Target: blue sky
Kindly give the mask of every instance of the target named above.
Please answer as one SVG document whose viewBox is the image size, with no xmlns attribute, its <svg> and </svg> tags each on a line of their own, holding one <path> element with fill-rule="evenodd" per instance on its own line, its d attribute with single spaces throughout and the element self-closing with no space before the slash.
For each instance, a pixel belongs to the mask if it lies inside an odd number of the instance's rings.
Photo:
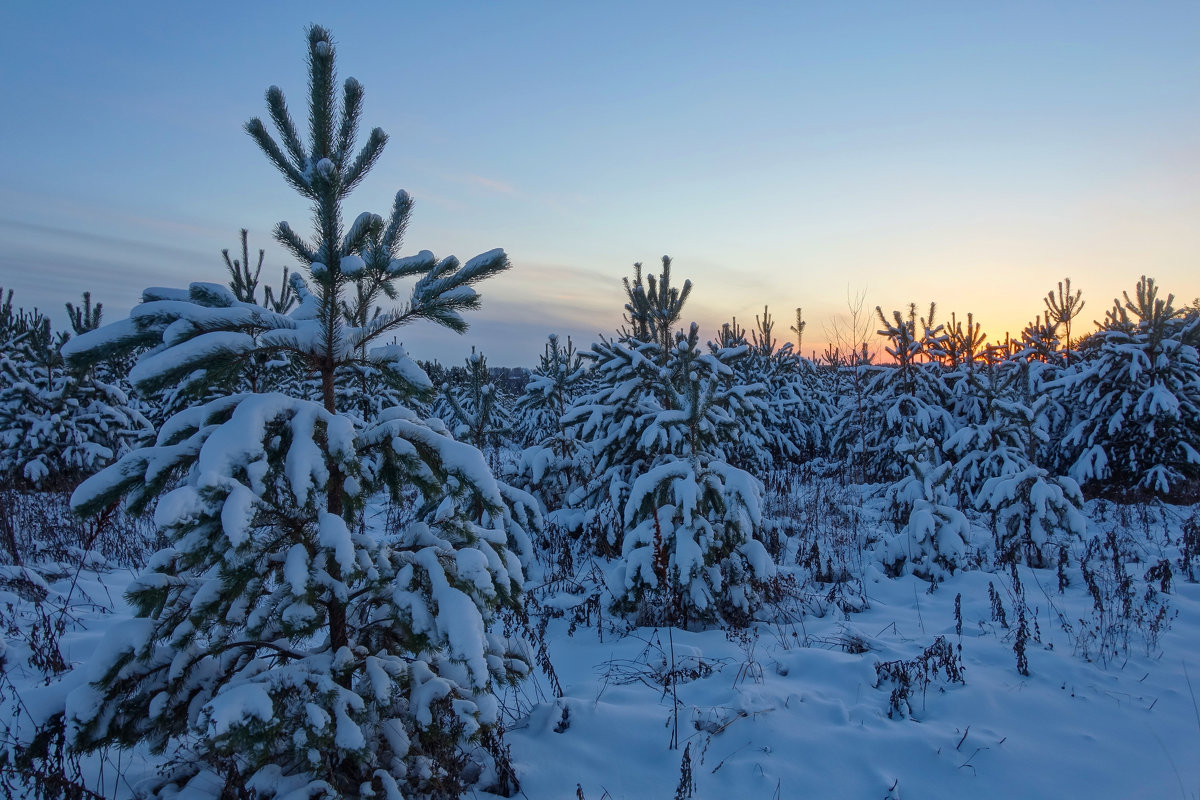
<svg viewBox="0 0 1200 800">
<path fill-rule="evenodd" d="M 806 352 L 845 318 L 848 295 L 888 309 L 936 300 L 944 315 L 972 311 L 992 336 L 1018 329 L 1042 309 L 1041 298 L 1065 275 L 1084 293 L 1090 321 L 1145 272 L 1186 301 L 1200 293 L 1200 3 L 828 3 L 360 3 L 343 9 L 327 3 L 13 3 L 0 10 L 9 39 L 0 54 L 0 99 L 7 120 L 0 128 L 0 285 L 16 289 L 16 302 L 53 311 L 88 288 L 104 302 L 110 322 L 136 302 L 142 287 L 224 279 L 220 253 L 247 226 L 253 247 L 265 247 L 271 279 L 290 262 L 268 233 L 279 219 L 305 230 L 310 212 L 263 158 L 240 126 L 265 112 L 263 91 L 277 83 L 302 118 L 305 93 L 303 28 L 317 21 L 336 35 L 341 77 L 356 76 L 366 87 L 364 125 L 384 127 L 392 139 L 375 171 L 347 203 L 347 214 L 386 210 L 396 189 L 406 188 L 417 200 L 406 248 L 467 257 L 499 245 L 508 251 L 515 270 L 482 287 L 486 303 L 466 337 L 415 327 L 403 337 L 416 356 L 456 361 L 477 344 L 493 363 L 533 363 L 551 330 L 587 343 L 620 324 L 621 279 L 636 260 L 655 266 L 665 252 L 696 286 L 685 314 L 710 331 L 733 315 L 746 324 L 769 302 L 783 335 L 797 305 L 806 308 Z"/>
</svg>

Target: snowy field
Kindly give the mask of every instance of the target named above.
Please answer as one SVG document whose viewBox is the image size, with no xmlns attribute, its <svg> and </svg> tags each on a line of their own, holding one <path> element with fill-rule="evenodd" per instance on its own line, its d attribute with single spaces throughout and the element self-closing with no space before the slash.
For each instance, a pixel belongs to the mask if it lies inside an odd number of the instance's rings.
<svg viewBox="0 0 1200 800">
<path fill-rule="evenodd" d="M 1090 601 L 1082 593 L 1036 598 L 1043 641 L 1029 646 L 1029 677 L 1016 673 L 1012 630 L 1001 629 L 990 618 L 986 574 L 970 573 L 950 579 L 932 596 L 922 580 L 871 576 L 866 589 L 872 608 L 847 620 L 836 614 L 807 621 L 794 639 L 792 626 L 757 625 L 745 641 L 730 640 L 720 632 L 672 633 L 676 663 L 710 665 L 712 674 L 677 685 L 679 750 L 669 750 L 675 716 L 672 692 L 653 683 L 670 668 L 668 631 L 638 630 L 623 638 L 553 630 L 552 652 L 565 695 L 555 703 L 542 703 L 509 735 L 529 798 L 569 797 L 579 786 L 587 798 L 669 797 L 679 787 L 683 748 L 688 746 L 696 797 L 1011 798 L 1020 797 L 1167 798 L 1200 796 L 1200 723 L 1187 675 L 1200 672 L 1194 653 L 1200 624 L 1200 585 L 1180 583 L 1171 600 L 1181 614 L 1162 641 L 1163 654 L 1148 658 L 1139 644 L 1119 663 L 1104 665 L 1082 659 L 1047 607 L 1086 618 Z M 913 692 L 908 718 L 889 717 L 891 683 L 877 685 L 877 663 L 917 657 L 940 635 L 961 652 L 962 684 L 947 681 L 944 672 Z M 963 636 L 956 636 L 953 607 L 955 594 L 962 593 Z M 867 646 L 866 653 L 845 652 L 847 641 Z M 1024 578 L 1052 584 L 1054 576 L 1029 573 Z"/>
<path fill-rule="evenodd" d="M 962 570 L 936 586 L 912 576 L 887 577 L 871 559 L 873 501 L 865 502 L 861 572 L 840 583 L 813 581 L 801 565 L 790 569 L 793 592 L 766 606 L 745 631 L 637 628 L 582 610 L 607 565 L 596 559 L 573 565 L 578 582 L 553 581 L 551 564 L 532 567 L 526 591 L 533 618 L 548 617 L 543 644 L 553 665 L 503 697 L 512 756 L 521 784 L 520 796 L 531 798 L 754 798 L 833 797 L 864 798 L 992 797 L 1200 798 L 1200 659 L 1200 585 L 1180 574 L 1178 539 L 1192 508 L 1088 503 L 1089 532 L 1103 539 L 1115 533 L 1131 582 L 1124 588 L 1110 561 L 1096 557 L 1091 592 L 1079 567 L 1084 544 L 1075 545 L 1062 593 L 1057 569 L 1018 569 L 1019 591 L 1009 569 Z M 4 708 L 12 730 L 27 729 L 88 675 L 89 654 L 129 612 L 121 597 L 133 571 L 110 568 L 55 571 L 48 563 L 44 618 L 63 625 L 60 650 L 71 670 L 51 680 L 35 655 L 40 614 L 15 572 L 7 573 L 0 607 L 6 608 Z M 84 762 L 83 771 L 105 797 L 132 797 L 140 779 L 153 773 L 158 760 L 144 753 L 112 751 Z M 1164 558 L 1173 567 L 1169 593 L 1142 575 Z M 1027 676 L 1019 673 L 1015 645 L 1026 635 Z M 866 609 L 846 614 L 836 606 L 837 597 Z M 784 543 L 793 555 L 803 542 L 798 534 Z"/>
</svg>

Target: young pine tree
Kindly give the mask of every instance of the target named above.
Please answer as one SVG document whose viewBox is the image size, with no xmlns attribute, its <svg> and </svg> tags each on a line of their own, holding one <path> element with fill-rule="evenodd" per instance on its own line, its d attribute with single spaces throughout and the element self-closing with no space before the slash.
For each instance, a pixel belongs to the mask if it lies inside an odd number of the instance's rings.
<svg viewBox="0 0 1200 800">
<path fill-rule="evenodd" d="M 588 468 L 588 454 L 574 434 L 574 430 L 563 422 L 563 416 L 576 397 L 580 395 L 589 376 L 569 336 L 564 345 L 557 335 L 551 334 L 539 362 L 515 407 L 519 431 L 528 445 L 521 453 L 516 466 L 514 479 L 533 493 L 547 510 L 559 511 L 563 509 L 569 492 Z"/>
<path fill-rule="evenodd" d="M 1064 330 L 1064 346 L 1063 353 L 1066 365 L 1070 366 L 1073 360 L 1072 355 L 1073 340 L 1071 334 L 1072 323 L 1081 313 L 1086 302 L 1082 300 L 1082 290 L 1077 290 L 1072 295 L 1070 277 L 1057 284 L 1057 294 L 1053 291 L 1049 292 L 1044 301 L 1046 309 L 1045 315 L 1048 323 L 1053 323 L 1056 327 L 1061 326 Z"/>
<path fill-rule="evenodd" d="M 152 435 L 153 429 L 123 388 L 114 381 L 100 379 L 109 370 L 71 369 L 64 364 L 61 351 L 71 336 L 66 332 L 52 333 L 50 319 L 39 313 L 13 309 L 11 290 L 0 307 L 0 475 L 8 485 L 43 490 L 71 490 L 86 477 L 105 467 L 139 441 Z M 84 333 L 100 324 L 101 305 L 92 306 L 87 292 L 79 308 L 66 304 L 75 332 Z"/>
<path fill-rule="evenodd" d="M 1200 356 L 1194 343 L 1200 328 L 1200 317 L 1173 306 L 1173 294 L 1159 299 L 1156 283 L 1143 275 L 1132 299 L 1127 293 L 1113 305 L 1094 337 L 1095 343 L 1088 358 L 1081 360 L 1059 382 L 1076 417 L 1064 443 L 1072 460 L 1069 473 L 1086 487 L 1120 494 L 1143 493 L 1166 497 L 1192 490 L 1200 476 Z"/>
<path fill-rule="evenodd" d="M 762 384 L 747 386 L 739 382 L 731 365 L 748 354 L 746 343 L 702 351 L 694 323 L 687 333 L 673 330 L 691 282 L 680 293 L 670 288 L 669 259 L 664 259 L 663 274 L 643 281 L 640 269 L 627 284 L 627 326 L 616 341 L 603 340 L 592 347 L 594 390 L 578 398 L 563 418 L 592 451 L 594 476 L 579 493 L 580 503 L 592 517 L 600 552 L 620 555 L 611 583 L 615 609 L 646 623 L 745 622 L 760 601 L 760 587 L 775 569 L 762 542 L 762 484 L 747 472 L 730 464 L 735 457 L 758 462 L 769 459 L 761 429 L 765 411 Z"/>
<path fill-rule="evenodd" d="M 746 357 L 733 365 L 742 382 L 748 385 L 758 382 L 764 384 L 767 409 L 765 424 L 773 465 L 779 466 L 788 461 L 800 461 L 813 457 L 824 445 L 826 408 L 821 396 L 820 379 L 811 361 L 804 359 L 789 342 L 777 347 L 772 334 L 774 324 L 768 309 L 765 305 L 763 315 L 755 318 L 755 330 L 751 331 L 752 346 Z M 796 309 L 799 331 L 807 324 L 800 319 L 800 309 Z"/>
<path fill-rule="evenodd" d="M 1020 561 L 1034 567 L 1044 567 L 1073 539 L 1082 539 L 1086 532 L 1080 491 L 1074 479 L 1053 475 L 1035 462 L 1036 455 L 1050 437 L 1045 425 L 1046 394 L 1027 401 L 1022 391 L 1026 375 L 1023 364 L 1010 359 L 989 358 L 974 368 L 966 369 L 954 384 L 957 429 L 943 445 L 946 458 L 952 462 L 951 482 L 961 507 L 971 506 L 990 513 L 997 559 L 1003 562 Z"/>
<path fill-rule="evenodd" d="M 457 439 L 468 442 L 478 449 L 491 455 L 496 455 L 500 447 L 512 433 L 512 412 L 497 386 L 491 381 L 485 355 L 473 351 L 466 361 L 466 383 L 460 387 L 455 387 L 448 383 L 443 384 L 442 391 L 448 417 L 447 421 Z"/>
<path fill-rule="evenodd" d="M 761 602 L 762 583 L 774 573 L 774 566 L 764 545 L 763 483 L 729 461 L 738 450 L 742 460 L 765 462 L 769 457 L 764 438 L 759 435 L 765 410 L 761 384 L 746 386 L 732 380 L 730 364 L 745 353 L 714 348 L 706 354 L 700 347 L 695 322 L 686 334 L 678 333 L 663 368 L 644 376 L 660 404 L 647 418 L 636 445 L 649 459 L 646 470 L 632 473 L 624 506 L 621 562 L 613 589 L 616 610 L 634 612 L 640 621 L 688 626 L 691 622 L 745 624 Z"/>
<path fill-rule="evenodd" d="M 279 88 L 268 89 L 267 104 L 279 141 L 255 118 L 245 127 L 290 185 L 312 202 L 317 231 L 309 242 L 280 222 L 275 236 L 309 268 L 310 282 L 291 276 L 298 303 L 289 313 L 250 302 L 223 285 L 194 283 L 186 290 L 148 290 L 128 319 L 73 339 L 67 356 L 79 366 L 136 346 L 148 347 L 130 377 L 145 392 L 177 381 L 202 392 L 266 357 L 292 359 L 317 376 L 320 399 L 239 390 L 179 412 L 161 428 L 156 443 L 131 453 L 77 489 L 72 505 L 83 514 L 126 494 L 134 507 L 155 506 L 155 520 L 167 543 L 129 590 L 136 617 L 115 632 L 89 665 L 91 682 L 69 696 L 66 711 L 80 748 L 145 745 L 170 757 L 155 791 L 163 796 L 347 797 L 458 796 L 472 774 L 496 784 L 481 743 L 498 742 L 494 685 L 529 671 L 523 648 L 487 630 L 495 608 L 513 602 L 523 573 L 510 548 L 501 492 L 479 451 L 405 407 L 388 408 L 369 421 L 338 408 L 339 386 L 352 366 L 371 366 L 416 389 L 431 388 L 423 372 L 397 349 L 377 345 L 399 327 L 423 319 L 462 332 L 462 313 L 480 304 L 472 285 L 509 267 L 503 251 L 493 250 L 464 263 L 423 252 L 403 259 L 392 254 L 410 201 L 400 192 L 388 221 L 367 213 L 345 226 L 341 204 L 381 154 L 387 136 L 374 128 L 361 150 L 355 144 L 364 91 L 352 77 L 335 100 L 334 44 L 327 30 L 313 25 L 308 34 L 310 140 L 304 145 Z M 362 513 L 368 499 L 382 491 L 418 497 L 418 517 L 387 542 L 368 530 Z M 371 315 L 346 314 L 351 292 L 367 270 L 385 294 L 398 278 L 417 278 L 403 306 Z"/>
<path fill-rule="evenodd" d="M 890 516 L 901 530 L 890 542 L 884 555 L 885 565 L 895 573 L 905 569 L 930 580 L 940 580 L 959 566 L 966 552 L 969 529 L 967 521 L 957 504 L 950 481 L 951 465 L 945 460 L 943 447 L 955 424 L 948 411 L 949 395 L 940 364 L 933 360 L 935 354 L 944 350 L 947 340 L 942 327 L 933 325 L 934 307 L 931 303 L 929 317 L 918 320 L 914 306 L 906 319 L 896 310 L 890 321 L 877 306 L 877 315 L 883 327 L 879 332 L 890 340 L 886 350 L 896 360 L 895 366 L 879 367 L 868 391 L 880 428 L 866 440 L 876 442 L 872 448 L 888 465 L 891 479 L 884 492 Z M 923 332 L 918 335 L 918 321 Z"/>
</svg>

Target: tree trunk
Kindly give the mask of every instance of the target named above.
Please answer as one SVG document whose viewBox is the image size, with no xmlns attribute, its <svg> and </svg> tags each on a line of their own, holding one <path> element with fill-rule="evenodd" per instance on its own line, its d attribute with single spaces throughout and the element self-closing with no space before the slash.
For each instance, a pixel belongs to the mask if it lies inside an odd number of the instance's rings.
<svg viewBox="0 0 1200 800">
<path fill-rule="evenodd" d="M 339 649 L 348 645 L 348 636 L 345 604 L 331 594 L 327 602 L 331 648 L 335 654 Z M 330 514 L 343 515 L 342 491 L 344 476 L 336 466 L 329 464 L 330 473 L 327 491 L 327 510 Z M 334 372 L 334 364 L 331 357 L 327 355 L 321 367 L 321 383 L 324 408 L 331 414 L 336 414 Z M 342 581 L 341 566 L 335 559 L 326 565 L 327 572 L 334 581 Z M 339 682 L 348 678 L 339 678 Z"/>
</svg>

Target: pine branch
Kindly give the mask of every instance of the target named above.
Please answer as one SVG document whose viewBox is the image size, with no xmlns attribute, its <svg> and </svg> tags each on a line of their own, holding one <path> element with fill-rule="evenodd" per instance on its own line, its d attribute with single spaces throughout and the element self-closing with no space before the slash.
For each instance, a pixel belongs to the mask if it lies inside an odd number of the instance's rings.
<svg viewBox="0 0 1200 800">
<path fill-rule="evenodd" d="M 276 86 L 270 86 L 266 93 L 266 99 L 271 118 L 283 141 L 285 147 L 292 158 L 294 166 L 301 171 L 305 170 L 307 158 L 294 122 L 287 107 L 285 98 L 281 89 Z"/>
<path fill-rule="evenodd" d="M 334 69 L 334 47 L 331 35 L 324 27 L 313 25 L 308 30 L 309 47 L 310 101 L 310 159 L 315 164 L 322 159 L 333 155 L 334 142 L 333 119 L 335 74 Z"/>
<path fill-rule="evenodd" d="M 416 255 L 398 259 L 393 259 L 389 264 L 387 270 L 389 276 L 393 278 L 407 277 L 427 272 L 434 268 L 438 263 L 436 258 L 432 252 L 427 250 L 422 250 Z"/>
<path fill-rule="evenodd" d="M 341 196 L 343 197 L 353 190 L 379 158 L 388 140 L 387 134 L 381 128 L 374 128 L 369 135 L 368 140 L 360 151 L 354 162 L 344 174 Z"/>
<path fill-rule="evenodd" d="M 294 232 L 285 220 L 276 225 L 274 231 L 275 239 L 305 265 L 314 263 L 319 261 L 318 254 L 309 248 L 300 236 Z"/>
<path fill-rule="evenodd" d="M 339 253 L 344 257 L 356 252 L 360 252 L 363 248 L 365 241 L 372 233 L 383 229 L 383 221 L 380 216 L 367 212 L 363 212 L 354 221 L 345 235 Z"/>
<path fill-rule="evenodd" d="M 340 170 L 344 170 L 346 157 L 353 145 L 357 134 L 357 130 L 362 108 L 363 90 L 361 85 L 355 78 L 351 77 L 344 82 L 344 97 L 341 124 L 338 137 L 338 144 L 333 156 L 333 160 Z"/>
<path fill-rule="evenodd" d="M 246 123 L 244 128 L 283 175 L 290 185 L 303 195 L 307 197 L 313 197 L 313 192 L 308 180 L 287 158 L 267 131 L 261 120 L 257 116 Z"/>
<path fill-rule="evenodd" d="M 413 205 L 413 201 L 406 191 L 400 189 L 395 196 L 391 215 L 383 236 L 383 245 L 389 253 L 395 253 L 403 243 Z"/>
</svg>

